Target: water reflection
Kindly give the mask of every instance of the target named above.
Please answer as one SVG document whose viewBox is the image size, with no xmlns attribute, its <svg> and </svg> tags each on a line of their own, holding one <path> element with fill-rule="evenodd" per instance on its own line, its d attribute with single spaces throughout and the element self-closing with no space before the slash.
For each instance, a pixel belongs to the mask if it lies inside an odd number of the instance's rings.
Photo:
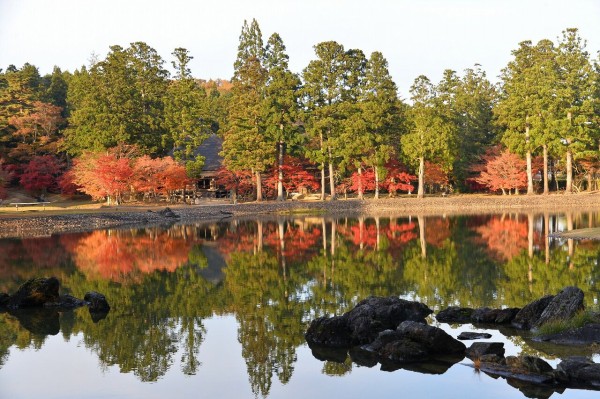
<svg viewBox="0 0 600 399">
<path fill-rule="evenodd" d="M 352 308 L 360 299 L 370 295 L 397 295 L 421 301 L 436 310 L 452 305 L 479 307 L 519 306 L 568 285 L 578 285 L 585 293 L 588 305 L 598 304 L 598 262 L 600 246 L 594 242 L 548 239 L 550 232 L 598 225 L 598 214 L 508 214 L 461 217 L 342 218 L 286 217 L 179 226 L 168 229 L 107 230 L 34 239 L 0 241 L 0 291 L 11 292 L 29 277 L 57 275 L 65 291 L 79 297 L 91 290 L 102 292 L 109 298 L 113 311 L 96 325 L 87 313 L 78 311 L 51 315 L 53 322 L 41 323 L 52 331 L 39 328 L 38 319 L 26 319 L 15 314 L 0 315 L 0 366 L 10 360 L 10 348 L 42 347 L 48 334 L 62 333 L 64 340 L 81 333 L 84 345 L 98 357 L 103 367 L 118 366 L 121 372 L 132 373 L 142 381 L 157 381 L 176 363 L 186 375 L 194 375 L 203 367 L 198 360 L 206 332 L 203 321 L 215 315 L 234 315 L 239 325 L 237 334 L 253 394 L 267 396 L 275 379 L 286 385 L 294 375 L 298 348 L 304 345 L 303 334 L 309 321 L 320 315 L 340 314 Z M 350 355 L 337 358 L 325 358 L 322 371 L 328 375 L 350 375 L 353 365 Z M 557 354 L 550 348 L 532 345 L 521 336 L 509 337 L 522 351 L 540 353 L 549 358 Z"/>
</svg>

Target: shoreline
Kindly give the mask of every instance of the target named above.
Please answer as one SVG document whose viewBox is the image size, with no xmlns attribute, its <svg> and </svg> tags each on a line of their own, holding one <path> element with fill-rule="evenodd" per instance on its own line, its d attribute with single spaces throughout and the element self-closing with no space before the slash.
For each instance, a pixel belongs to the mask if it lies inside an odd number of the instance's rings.
<svg viewBox="0 0 600 399">
<path fill-rule="evenodd" d="M 600 211 L 600 192 L 567 195 L 559 194 L 529 196 L 525 195 L 500 196 L 469 194 L 444 197 L 426 197 L 422 199 L 411 197 L 371 199 L 342 199 L 334 201 L 270 201 L 233 204 L 222 202 L 209 202 L 198 205 L 164 204 L 125 205 L 108 208 L 99 206 L 93 209 L 78 209 L 77 206 L 51 210 L 33 210 L 9 211 L 0 207 L 0 238 L 21 238 L 47 236 L 54 234 L 81 232 L 99 229 L 122 227 L 139 227 L 178 223 L 191 223 L 205 221 L 217 221 L 225 218 L 252 217 L 259 215 L 297 215 L 317 213 L 327 216 L 343 215 L 358 216 L 378 216 L 382 217 L 399 216 L 463 215 L 532 212 Z M 157 211 L 170 207 L 180 218 L 170 218 L 163 216 Z"/>
</svg>

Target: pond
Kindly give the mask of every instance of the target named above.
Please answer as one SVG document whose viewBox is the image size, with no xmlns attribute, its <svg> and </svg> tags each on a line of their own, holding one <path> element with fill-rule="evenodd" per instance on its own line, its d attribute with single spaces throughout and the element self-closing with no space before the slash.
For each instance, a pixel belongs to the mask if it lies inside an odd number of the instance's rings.
<svg viewBox="0 0 600 399">
<path fill-rule="evenodd" d="M 600 214 L 505 213 L 500 215 L 374 218 L 335 218 L 311 216 L 234 220 L 159 228 L 105 230 L 40 238 L 0 240 L 0 292 L 14 292 L 20 284 L 32 277 L 55 276 L 61 281 L 61 292 L 81 298 L 91 289 L 105 294 L 112 308 L 106 318 L 94 321 L 85 308 L 69 312 L 48 312 L 19 315 L 0 313 L 0 398 L 135 398 L 194 397 L 253 398 L 409 397 L 512 398 L 534 397 L 597 398 L 598 392 L 569 389 L 561 393 L 521 386 L 474 371 L 467 359 L 444 370 L 408 366 L 397 370 L 360 366 L 347 357 L 322 361 L 313 356 L 304 339 L 304 331 L 315 317 L 345 313 L 368 295 L 393 296 L 423 302 L 436 312 L 452 305 L 475 307 L 520 307 L 546 294 L 555 294 L 567 285 L 578 285 L 585 293 L 586 306 L 598 306 L 600 282 L 600 242 L 553 239 L 547 233 L 600 225 Z M 492 341 L 504 342 L 507 356 L 525 353 L 543 357 L 555 366 L 563 356 L 582 354 L 600 362 L 600 348 L 575 348 L 535 344 L 517 331 L 484 330 L 480 326 L 443 324 L 429 320 L 455 337 L 462 331 L 487 331 L 493 335 Z"/>
</svg>

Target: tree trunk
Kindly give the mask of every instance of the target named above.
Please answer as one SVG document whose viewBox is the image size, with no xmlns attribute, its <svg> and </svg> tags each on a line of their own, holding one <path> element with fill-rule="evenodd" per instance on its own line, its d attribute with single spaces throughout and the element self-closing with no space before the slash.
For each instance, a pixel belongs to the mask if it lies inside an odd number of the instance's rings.
<svg viewBox="0 0 600 399">
<path fill-rule="evenodd" d="M 549 192 L 548 169 L 548 150 L 547 145 L 543 145 L 543 175 L 544 173 L 543 180 L 543 194 L 548 196 Z"/>
<path fill-rule="evenodd" d="M 379 180 L 378 167 L 376 166 L 374 167 L 375 183 L 375 192 L 374 197 L 375 199 L 379 199 Z"/>
<path fill-rule="evenodd" d="M 363 201 L 364 197 L 362 182 L 362 167 L 358 167 L 358 179 L 359 177 L 358 184 L 358 199 Z"/>
<path fill-rule="evenodd" d="M 420 157 L 419 160 L 418 182 L 418 187 L 417 198 L 423 198 L 424 196 L 424 157 Z"/>
<path fill-rule="evenodd" d="M 593 177 L 593 169 L 591 169 L 588 171 L 587 178 L 588 183 L 587 186 L 587 191 L 590 192 L 592 191 Z"/>
<path fill-rule="evenodd" d="M 568 149 L 566 155 L 566 183 L 565 194 L 571 194 L 572 192 L 572 180 L 573 172 L 572 167 L 573 169 L 572 160 L 572 153 L 570 149 Z"/>
<path fill-rule="evenodd" d="M 261 173 L 258 171 L 255 172 L 256 178 L 256 200 L 257 202 L 261 202 L 263 200 L 262 193 L 262 182 Z"/>
<path fill-rule="evenodd" d="M 323 162 L 321 165 L 321 200 L 324 201 L 326 197 L 325 187 L 326 185 L 325 169 L 325 165 Z"/>
<path fill-rule="evenodd" d="M 527 151 L 526 155 L 527 169 L 527 195 L 532 195 L 534 194 L 533 183 L 532 160 L 532 156 L 531 151 Z"/>
<path fill-rule="evenodd" d="M 329 179 L 331 196 L 331 200 L 336 200 L 337 198 L 335 190 L 334 173 L 334 169 L 332 161 L 331 148 L 332 147 L 328 147 L 329 163 Z"/>
<path fill-rule="evenodd" d="M 283 175 L 284 153 L 284 141 L 280 139 L 279 143 L 278 166 L 278 172 L 277 195 L 277 201 L 284 201 L 285 199 L 283 193 Z M 281 125 L 281 129 L 283 129 L 283 125 Z"/>
<path fill-rule="evenodd" d="M 419 232 L 420 243 L 421 249 L 421 255 L 423 259 L 425 259 L 427 255 L 426 242 L 425 231 L 426 233 L 425 226 L 425 217 L 423 216 L 418 216 Z"/>
</svg>

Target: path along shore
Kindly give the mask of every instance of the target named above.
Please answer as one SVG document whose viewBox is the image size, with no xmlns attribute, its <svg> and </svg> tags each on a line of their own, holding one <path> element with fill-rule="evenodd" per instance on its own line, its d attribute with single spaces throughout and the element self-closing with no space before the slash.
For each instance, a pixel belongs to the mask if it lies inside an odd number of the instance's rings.
<svg viewBox="0 0 600 399">
<path fill-rule="evenodd" d="M 521 195 L 504 196 L 482 195 L 454 195 L 447 197 L 427 197 L 419 200 L 415 196 L 409 197 L 360 200 L 354 199 L 330 201 L 271 201 L 231 204 L 225 201 L 214 201 L 196 205 L 147 204 L 106 207 L 99 206 L 94 209 L 79 209 L 75 206 L 65 206 L 60 209 L 23 208 L 18 211 L 5 207 L 0 207 L 0 238 L 15 237 L 32 237 L 47 236 L 58 233 L 77 232 L 125 226 L 139 226 L 161 224 L 167 220 L 157 212 L 168 205 L 179 217 L 178 222 L 185 223 L 207 220 L 217 220 L 226 217 L 250 217 L 258 215 L 281 214 L 321 213 L 326 215 L 379 216 L 400 216 L 482 214 L 490 214 L 524 212 L 556 212 L 600 210 L 600 192 L 593 193 L 538 195 L 533 196 Z"/>
</svg>

